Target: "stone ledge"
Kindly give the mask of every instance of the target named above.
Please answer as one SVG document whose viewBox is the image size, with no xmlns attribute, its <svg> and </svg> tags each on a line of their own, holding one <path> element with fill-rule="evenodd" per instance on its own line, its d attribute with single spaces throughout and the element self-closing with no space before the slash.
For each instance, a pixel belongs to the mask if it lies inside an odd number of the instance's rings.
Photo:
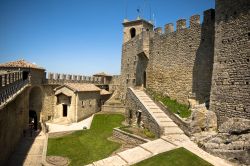
<svg viewBox="0 0 250 166">
<path fill-rule="evenodd" d="M 121 130 L 118 128 L 114 128 L 113 131 L 113 136 L 117 138 L 125 141 L 129 143 L 137 145 L 145 143 L 150 141 L 150 140 L 142 138 L 142 137 L 129 133 L 126 132 Z"/>
</svg>

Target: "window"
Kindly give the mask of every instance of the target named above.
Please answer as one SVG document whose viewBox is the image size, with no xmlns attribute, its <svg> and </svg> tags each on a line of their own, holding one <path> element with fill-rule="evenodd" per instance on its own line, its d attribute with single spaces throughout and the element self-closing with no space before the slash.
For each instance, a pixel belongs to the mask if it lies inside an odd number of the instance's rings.
<svg viewBox="0 0 250 166">
<path fill-rule="evenodd" d="M 134 38 L 136 35 L 136 29 L 135 28 L 131 28 L 130 30 L 130 34 L 131 38 Z"/>
</svg>

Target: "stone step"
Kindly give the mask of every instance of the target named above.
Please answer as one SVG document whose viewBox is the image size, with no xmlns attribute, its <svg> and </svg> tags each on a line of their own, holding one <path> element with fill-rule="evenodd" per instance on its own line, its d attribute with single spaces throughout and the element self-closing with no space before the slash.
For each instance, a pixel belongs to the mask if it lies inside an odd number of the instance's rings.
<svg viewBox="0 0 250 166">
<path fill-rule="evenodd" d="M 119 153 L 117 155 L 123 159 L 123 160 L 127 162 L 127 164 L 131 165 L 143 160 L 144 160 L 154 155 L 150 152 L 140 147 L 136 147 Z"/>
<path fill-rule="evenodd" d="M 164 130 L 164 135 L 173 134 L 184 134 L 184 132 L 178 127 L 165 127 Z"/>
<path fill-rule="evenodd" d="M 153 141 L 140 145 L 141 148 L 142 146 L 142 148 L 147 150 L 148 151 L 149 151 L 155 155 L 156 154 L 157 154 L 171 150 L 176 148 L 176 146 L 162 139 L 158 139 L 154 141 Z"/>
<path fill-rule="evenodd" d="M 109 166 L 107 165 L 117 166 L 126 165 L 127 163 L 121 158 L 117 155 L 116 155 L 114 156 L 113 156 L 106 158 L 102 160 L 97 161 L 93 163 L 94 165 L 95 166 Z"/>
<path fill-rule="evenodd" d="M 166 127 L 178 127 L 173 121 L 169 121 L 165 122 L 167 121 L 163 122 L 162 121 L 160 122 L 161 126 Z"/>
<path fill-rule="evenodd" d="M 169 117 L 167 115 L 163 114 L 160 115 L 154 114 L 155 117 L 160 120 L 160 119 L 164 120 L 165 119 L 169 119 Z"/>
</svg>

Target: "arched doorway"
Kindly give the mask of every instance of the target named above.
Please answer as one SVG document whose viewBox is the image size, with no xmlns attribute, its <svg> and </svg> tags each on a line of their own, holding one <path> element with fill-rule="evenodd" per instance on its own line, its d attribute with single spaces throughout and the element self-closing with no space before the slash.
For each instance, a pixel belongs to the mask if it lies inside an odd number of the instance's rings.
<svg viewBox="0 0 250 166">
<path fill-rule="evenodd" d="M 42 91 L 40 87 L 36 86 L 34 87 L 30 90 L 29 97 L 29 123 L 34 123 L 34 128 L 35 130 L 40 129 L 40 114 L 42 107 Z"/>
<path fill-rule="evenodd" d="M 30 110 L 29 111 L 29 124 L 33 124 L 34 128 L 34 130 L 37 130 L 38 128 L 38 123 L 36 111 Z"/>
</svg>

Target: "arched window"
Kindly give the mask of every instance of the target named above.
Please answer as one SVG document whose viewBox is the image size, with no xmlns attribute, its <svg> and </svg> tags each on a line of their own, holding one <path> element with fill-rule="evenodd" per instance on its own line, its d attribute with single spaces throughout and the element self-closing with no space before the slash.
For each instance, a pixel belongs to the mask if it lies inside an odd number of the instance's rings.
<svg viewBox="0 0 250 166">
<path fill-rule="evenodd" d="M 131 38 L 134 38 L 136 35 L 136 29 L 135 28 L 131 28 L 130 31 Z"/>
</svg>

